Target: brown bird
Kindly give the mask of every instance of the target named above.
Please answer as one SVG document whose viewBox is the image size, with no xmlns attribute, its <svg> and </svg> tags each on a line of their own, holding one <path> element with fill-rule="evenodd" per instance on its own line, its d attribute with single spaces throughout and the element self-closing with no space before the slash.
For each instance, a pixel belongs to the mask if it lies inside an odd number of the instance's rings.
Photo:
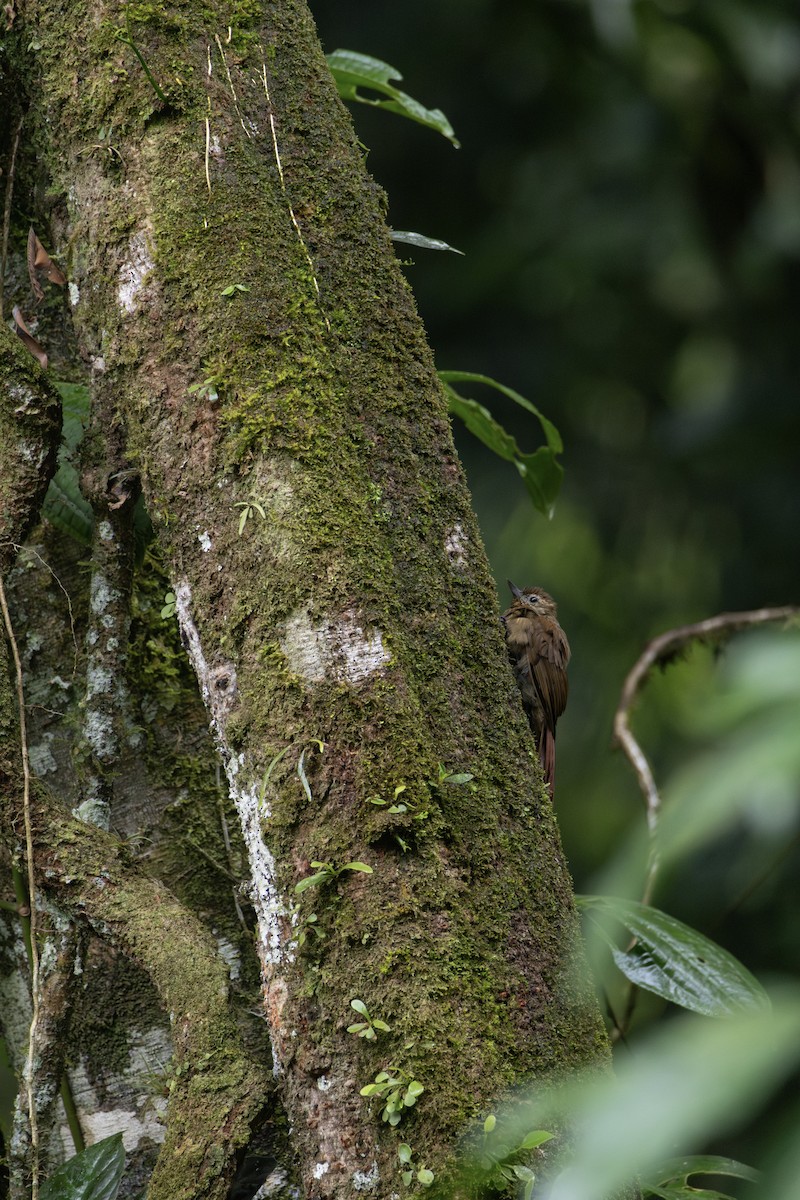
<svg viewBox="0 0 800 1200">
<path fill-rule="evenodd" d="M 523 703 L 535 740 L 541 765 L 553 796 L 554 792 L 556 723 L 566 706 L 568 691 L 567 667 L 570 657 L 570 648 L 566 637 L 557 620 L 557 607 L 551 596 L 539 587 L 520 588 L 508 581 L 514 600 L 502 618 L 505 628 L 509 656 L 522 697 Z"/>
</svg>

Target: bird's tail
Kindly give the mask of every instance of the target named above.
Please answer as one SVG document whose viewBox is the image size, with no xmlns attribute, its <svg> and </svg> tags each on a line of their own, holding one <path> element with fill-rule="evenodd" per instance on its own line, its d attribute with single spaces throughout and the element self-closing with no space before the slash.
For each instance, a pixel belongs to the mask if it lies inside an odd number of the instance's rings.
<svg viewBox="0 0 800 1200">
<path fill-rule="evenodd" d="M 542 731 L 539 753 L 540 761 L 544 775 L 550 789 L 551 798 L 554 797 L 555 763 L 556 758 L 555 737 L 554 733 L 545 725 Z"/>
</svg>

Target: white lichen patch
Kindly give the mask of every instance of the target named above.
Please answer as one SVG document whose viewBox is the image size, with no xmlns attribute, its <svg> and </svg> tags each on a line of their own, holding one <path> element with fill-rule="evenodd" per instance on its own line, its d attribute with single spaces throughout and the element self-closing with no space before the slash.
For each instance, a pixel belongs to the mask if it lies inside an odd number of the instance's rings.
<svg viewBox="0 0 800 1200">
<path fill-rule="evenodd" d="M 101 1090 L 93 1083 L 94 1069 L 90 1075 L 83 1059 L 69 1070 L 71 1088 L 80 1112 L 81 1124 L 88 1136 L 86 1141 L 93 1143 L 121 1131 L 126 1152 L 132 1153 L 145 1138 L 161 1145 L 165 1139 L 165 1119 L 167 1099 L 154 1093 L 153 1080 L 166 1066 L 171 1056 L 172 1046 L 167 1030 L 159 1028 L 141 1030 L 133 1028 L 128 1032 L 128 1060 L 122 1071 L 104 1074 Z M 68 1156 L 74 1152 L 65 1120 L 58 1129 Z"/>
<path fill-rule="evenodd" d="M 103 520 L 98 523 L 97 531 L 101 539 L 107 542 L 113 541 L 114 537 L 113 529 L 109 521 Z"/>
<path fill-rule="evenodd" d="M 23 441 L 18 441 L 16 447 L 16 452 L 19 459 L 25 462 L 29 465 L 38 469 L 42 464 L 46 456 L 47 452 L 41 445 L 34 443 Z"/>
<path fill-rule="evenodd" d="M 137 233 L 131 238 L 128 249 L 128 256 L 119 271 L 118 302 L 127 313 L 132 314 L 137 310 L 137 298 L 142 289 L 145 278 L 153 268 L 154 264 L 145 237 L 142 233 Z"/>
<path fill-rule="evenodd" d="M 17 415 L 21 414 L 25 412 L 31 407 L 35 405 L 37 399 L 35 391 L 27 385 L 15 382 L 8 384 L 8 394 L 11 401 L 15 406 L 14 410 Z"/>
<path fill-rule="evenodd" d="M 283 944 L 282 923 L 287 914 L 276 888 L 275 880 L 276 874 L 274 858 L 264 842 L 261 831 L 263 818 L 260 812 L 260 789 L 255 783 L 247 790 L 237 784 L 236 776 L 242 761 L 241 755 L 236 761 L 236 772 L 228 771 L 230 791 L 238 812 L 250 865 L 252 887 L 251 896 L 258 918 L 258 942 L 261 961 L 266 966 L 274 966 L 292 957 Z"/>
<path fill-rule="evenodd" d="M 114 678 L 110 669 L 101 666 L 96 664 L 90 664 L 87 670 L 87 695 L 90 697 L 101 694 L 110 694 L 113 688 Z"/>
<path fill-rule="evenodd" d="M 450 564 L 455 567 L 461 567 L 466 565 L 467 538 L 459 521 L 449 531 L 445 537 L 444 548 Z"/>
<path fill-rule="evenodd" d="M 86 717 L 83 728 L 84 736 L 95 755 L 103 762 L 111 762 L 117 753 L 118 745 L 111 716 L 94 711 Z"/>
<path fill-rule="evenodd" d="M 375 628 L 364 630 L 354 610 L 349 610 L 334 619 L 313 623 L 307 609 L 303 608 L 295 611 L 285 624 L 280 644 L 291 670 L 311 684 L 328 679 L 357 685 L 382 669 L 390 660 L 391 656 L 385 648 L 381 631 Z"/>
<path fill-rule="evenodd" d="M 313 1172 L 313 1177 L 318 1180 L 322 1178 L 330 1169 L 330 1164 L 327 1162 L 319 1162 L 314 1165 Z"/>
<path fill-rule="evenodd" d="M 80 291 L 78 285 L 71 281 L 68 284 L 69 302 L 72 308 L 76 307 L 80 300 Z"/>
<path fill-rule="evenodd" d="M 319 1091 L 324 1093 L 330 1090 L 332 1086 L 332 1082 L 325 1074 L 318 1077 L 316 1085 Z"/>
<path fill-rule="evenodd" d="M 53 733 L 45 733 L 41 741 L 30 745 L 28 751 L 30 766 L 34 774 L 41 778 L 49 772 L 55 772 L 58 768 L 56 760 L 51 749 L 51 744 L 54 739 Z"/>
<path fill-rule="evenodd" d="M 203 551 L 206 553 L 210 551 L 212 547 L 212 542 L 210 536 L 207 531 L 202 531 L 204 532 L 198 535 L 198 540 Z"/>
<path fill-rule="evenodd" d="M 108 830 L 110 826 L 110 819 L 107 801 L 88 798 L 72 809 L 72 814 L 75 818 L 100 829 Z"/>
<path fill-rule="evenodd" d="M 129 1153 L 136 1149 L 143 1139 L 147 1138 L 160 1145 L 165 1139 L 165 1127 L 160 1118 L 161 1113 L 166 1114 L 167 1101 L 156 1097 L 153 1101 L 153 1112 L 141 1119 L 134 1110 L 122 1109 L 111 1109 L 88 1114 L 81 1112 L 81 1122 L 88 1135 L 88 1142 L 92 1144 L 121 1131 L 124 1148 Z"/>
<path fill-rule="evenodd" d="M 90 591 L 90 602 L 92 610 L 96 615 L 104 614 L 105 610 L 117 602 L 120 598 L 118 594 L 99 573 L 94 573 L 91 578 Z"/>
<path fill-rule="evenodd" d="M 362 1192 L 371 1191 L 377 1186 L 379 1179 L 379 1172 L 377 1162 L 373 1162 L 369 1172 L 357 1171 L 353 1174 L 352 1181 L 353 1188 L 357 1191 Z"/>
<path fill-rule="evenodd" d="M 262 822 L 267 815 L 261 803 L 260 782 L 246 778 L 244 756 L 235 754 L 230 748 L 225 735 L 226 718 L 230 707 L 230 687 L 219 693 L 220 668 L 211 669 L 206 660 L 191 609 L 191 590 L 187 582 L 181 581 L 175 587 L 175 606 L 183 640 L 198 679 L 204 701 L 211 714 L 211 725 L 225 765 L 231 798 L 236 806 L 248 855 L 252 885 L 252 900 L 257 914 L 259 954 L 265 971 L 290 957 L 283 943 L 281 927 L 287 915 L 276 888 L 274 860 L 262 837 Z M 231 663 L 226 669 L 235 687 L 235 671 Z M 280 1057 L 275 1053 L 274 1060 L 277 1068 Z"/>
<path fill-rule="evenodd" d="M 228 973 L 231 981 L 235 981 L 240 977 L 241 971 L 241 957 L 236 946 L 227 939 L 221 936 L 217 936 L 217 944 L 219 953 L 228 968 Z"/>
<path fill-rule="evenodd" d="M 281 1192 L 281 1196 L 290 1197 L 294 1200 L 300 1200 L 300 1192 L 295 1188 L 287 1188 L 287 1175 L 282 1169 L 276 1168 L 266 1178 L 252 1198 L 252 1200 L 267 1200 Z"/>
</svg>

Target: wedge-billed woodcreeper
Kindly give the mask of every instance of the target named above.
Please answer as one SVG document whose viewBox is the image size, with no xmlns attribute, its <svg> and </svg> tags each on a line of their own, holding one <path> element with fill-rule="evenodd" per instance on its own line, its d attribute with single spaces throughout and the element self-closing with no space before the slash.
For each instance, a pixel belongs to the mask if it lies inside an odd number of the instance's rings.
<svg viewBox="0 0 800 1200">
<path fill-rule="evenodd" d="M 509 656 L 522 697 L 523 703 L 535 740 L 541 765 L 552 796 L 554 792 L 556 723 L 566 706 L 568 691 L 567 667 L 570 657 L 570 648 L 566 637 L 557 620 L 557 607 L 551 596 L 539 587 L 520 588 L 508 581 L 514 600 L 503 616 Z"/>
</svg>

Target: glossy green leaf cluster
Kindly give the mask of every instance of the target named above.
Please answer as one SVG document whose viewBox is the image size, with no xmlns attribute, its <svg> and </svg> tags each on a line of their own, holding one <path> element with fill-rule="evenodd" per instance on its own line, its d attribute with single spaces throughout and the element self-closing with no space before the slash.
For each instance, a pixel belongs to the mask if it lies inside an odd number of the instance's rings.
<svg viewBox="0 0 800 1200">
<path fill-rule="evenodd" d="M 339 49 L 326 56 L 340 95 L 345 100 L 359 102 L 384 109 L 420 123 L 442 134 L 455 146 L 459 145 L 449 121 L 440 109 L 428 109 L 392 84 L 402 80 L 402 76 L 397 69 L 373 57 L 352 51 Z M 364 95 L 361 88 L 377 93 L 386 98 L 377 99 Z"/>
<path fill-rule="evenodd" d="M 444 385 L 451 413 L 459 417 L 470 431 L 497 455 L 515 465 L 536 508 L 548 517 L 552 516 L 563 477 L 563 469 L 557 459 L 563 450 L 561 437 L 555 425 L 531 402 L 514 390 L 485 375 L 459 371 L 440 371 L 439 375 Z M 483 385 L 493 388 L 536 417 L 545 436 L 546 444 L 528 455 L 521 451 L 514 437 L 505 430 L 486 408 L 474 400 L 464 397 L 452 387 L 453 383 L 467 383 Z"/>
</svg>

